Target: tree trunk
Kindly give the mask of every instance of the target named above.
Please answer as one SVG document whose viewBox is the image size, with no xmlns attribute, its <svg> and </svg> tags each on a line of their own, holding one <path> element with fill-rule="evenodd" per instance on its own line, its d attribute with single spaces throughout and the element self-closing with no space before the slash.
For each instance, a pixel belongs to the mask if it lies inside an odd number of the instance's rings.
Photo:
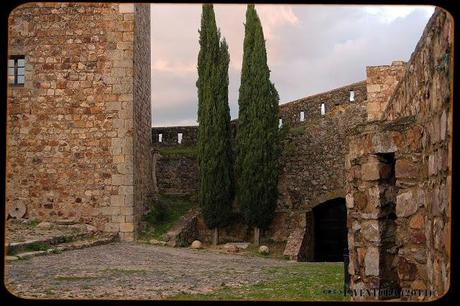
<svg viewBox="0 0 460 306">
<path fill-rule="evenodd" d="M 213 230 L 212 241 L 212 243 L 215 247 L 218 243 L 219 238 L 218 235 L 218 229 L 216 226 Z"/>
<path fill-rule="evenodd" d="M 259 246 L 260 242 L 260 229 L 258 227 L 254 227 L 254 244 L 257 246 Z"/>
</svg>

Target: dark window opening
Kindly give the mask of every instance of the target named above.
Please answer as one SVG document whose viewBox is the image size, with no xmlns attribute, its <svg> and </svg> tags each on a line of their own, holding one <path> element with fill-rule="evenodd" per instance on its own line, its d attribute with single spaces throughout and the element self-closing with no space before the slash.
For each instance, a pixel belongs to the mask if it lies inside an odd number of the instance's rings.
<svg viewBox="0 0 460 306">
<path fill-rule="evenodd" d="M 10 85 L 14 85 L 23 86 L 25 82 L 25 57 L 16 55 L 17 56 L 10 56 L 9 60 L 8 61 L 8 81 Z"/>
<path fill-rule="evenodd" d="M 382 195 L 380 204 L 382 217 L 379 221 L 379 225 L 381 232 L 381 245 L 380 264 L 382 281 L 380 285 L 380 289 L 386 289 L 391 290 L 397 294 L 394 296 L 390 296 L 387 298 L 395 298 L 400 297 L 398 293 L 400 289 L 398 273 L 393 264 L 394 260 L 398 253 L 398 247 L 396 241 L 396 218 L 396 200 L 397 188 L 395 185 L 396 180 L 395 175 L 395 153 L 382 153 L 376 155 L 383 167 L 387 167 L 388 171 L 384 171 L 385 175 L 381 177 L 379 184 L 381 189 L 383 187 L 384 191 Z"/>
</svg>

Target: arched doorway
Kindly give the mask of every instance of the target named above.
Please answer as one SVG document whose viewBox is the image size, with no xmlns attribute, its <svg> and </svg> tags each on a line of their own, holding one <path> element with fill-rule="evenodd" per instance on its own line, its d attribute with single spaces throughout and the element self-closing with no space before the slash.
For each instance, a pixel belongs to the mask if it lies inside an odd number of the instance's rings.
<svg viewBox="0 0 460 306">
<path fill-rule="evenodd" d="M 346 207 L 344 198 L 338 198 L 321 203 L 313 209 L 314 227 L 314 261 L 319 261 L 338 262 L 343 260 L 344 249 L 347 248 L 348 243 L 347 239 L 346 216 Z"/>
</svg>

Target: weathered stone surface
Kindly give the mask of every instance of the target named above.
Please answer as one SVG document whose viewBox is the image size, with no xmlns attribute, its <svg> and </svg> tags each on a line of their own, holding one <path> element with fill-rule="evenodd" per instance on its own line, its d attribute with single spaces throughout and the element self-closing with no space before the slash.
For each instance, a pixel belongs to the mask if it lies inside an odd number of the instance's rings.
<svg viewBox="0 0 460 306">
<path fill-rule="evenodd" d="M 53 225 L 49 222 L 47 222 L 43 221 L 45 222 L 40 222 L 37 226 L 37 228 L 42 229 L 50 229 L 52 226 Z"/>
<path fill-rule="evenodd" d="M 149 33 L 149 8 L 148 4 L 82 3 L 71 5 L 64 3 L 41 4 L 30 3 L 18 7 L 11 13 L 8 43 L 11 54 L 26 55 L 25 84 L 21 87 L 10 87 L 8 104 L 9 114 L 7 123 L 9 132 L 7 198 L 12 205 L 27 205 L 26 217 L 44 221 L 67 219 L 90 224 L 101 230 L 117 231 L 121 228 L 127 231 L 120 236 L 131 239 L 144 211 L 152 185 L 151 171 L 150 54 Z M 135 188 L 136 199 L 120 190 L 118 186 Z M 135 207 L 136 215 L 111 208 L 124 206 Z M 34 169 L 32 178 L 24 169 Z M 28 31 L 17 31 L 25 25 Z M 125 197 L 123 203 L 116 196 Z"/>
<path fill-rule="evenodd" d="M 370 276 L 378 276 L 380 271 L 379 263 L 380 259 L 380 256 L 378 248 L 374 247 L 368 247 L 366 251 L 365 260 L 364 258 L 365 275 Z"/>
<path fill-rule="evenodd" d="M 376 242 L 380 241 L 380 235 L 381 235 L 379 227 L 379 221 L 377 220 L 371 220 L 363 222 L 361 231 L 364 238 L 369 241 Z"/>
<path fill-rule="evenodd" d="M 234 244 L 230 244 L 226 246 L 223 247 L 225 248 L 227 252 L 232 253 L 237 253 L 239 252 L 239 248 L 235 245 Z"/>
<path fill-rule="evenodd" d="M 396 215 L 399 217 L 405 217 L 413 215 L 417 210 L 418 206 L 416 199 L 414 196 L 414 192 L 411 190 L 408 191 L 397 195 L 396 200 Z"/>
<path fill-rule="evenodd" d="M 399 259 L 398 266 L 398 274 L 401 280 L 405 280 L 412 281 L 415 279 L 417 269 L 415 264 L 410 262 L 406 259 L 403 257 Z"/>
<path fill-rule="evenodd" d="M 396 162 L 395 169 L 397 179 L 398 178 L 416 178 L 418 175 L 418 167 L 420 167 L 411 161 L 407 160 L 398 159 Z"/>
<path fill-rule="evenodd" d="M 260 246 L 258 251 L 259 251 L 260 254 L 264 255 L 268 255 L 270 252 L 268 247 L 264 245 Z"/>
<path fill-rule="evenodd" d="M 411 218 L 409 222 L 409 226 L 414 229 L 419 229 L 423 228 L 424 224 L 424 218 L 422 214 L 420 212 L 412 217 Z"/>
<path fill-rule="evenodd" d="M 184 247 L 189 245 L 198 238 L 197 222 L 198 214 L 196 211 L 192 210 L 183 216 L 175 226 L 165 234 L 165 240 L 169 246 L 178 247 Z"/>
<path fill-rule="evenodd" d="M 397 283 L 401 288 L 436 289 L 438 297 L 445 292 L 450 273 L 448 244 L 450 239 L 446 233 L 450 225 L 448 214 L 450 177 L 448 173 L 451 146 L 448 135 L 453 123 L 449 118 L 451 98 L 450 88 L 451 76 L 452 19 L 442 9 L 436 9 L 407 65 L 398 67 L 368 68 L 368 121 L 374 121 L 352 135 L 348 156 L 352 157 L 346 171 L 346 193 L 353 196 L 347 202 L 353 202 L 354 206 L 348 205 L 348 216 L 352 218 L 349 237 L 357 251 L 350 251 L 350 261 L 354 258 L 352 290 L 359 286 L 385 288 Z M 381 158 L 395 161 L 394 178 L 393 171 L 387 171 L 388 178 L 383 180 L 374 163 L 375 153 L 382 153 Z M 371 241 L 377 236 L 369 224 L 372 219 L 377 219 L 382 229 L 381 242 Z M 376 267 L 376 261 L 372 262 L 369 249 L 380 256 L 381 263 L 379 276 L 371 267 Z M 352 168 L 362 166 L 362 178 L 354 178 Z M 411 300 L 426 300 L 434 297 L 411 296 L 400 298 Z M 364 203 L 360 194 L 367 189 L 366 209 L 356 203 Z M 383 92 L 384 87 L 394 89 Z M 364 264 L 360 263 L 364 255 Z M 396 266 L 397 275 L 393 272 Z M 395 74 L 390 76 L 392 69 Z"/>
<path fill-rule="evenodd" d="M 198 240 L 194 240 L 191 245 L 191 248 L 194 249 L 201 249 L 202 247 L 202 243 Z"/>
</svg>

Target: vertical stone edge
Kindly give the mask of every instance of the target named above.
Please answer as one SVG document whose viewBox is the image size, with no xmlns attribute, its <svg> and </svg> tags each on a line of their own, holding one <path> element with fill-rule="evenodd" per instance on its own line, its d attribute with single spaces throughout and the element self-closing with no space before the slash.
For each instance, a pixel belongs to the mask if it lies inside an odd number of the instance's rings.
<svg viewBox="0 0 460 306">
<path fill-rule="evenodd" d="M 152 126 L 151 117 L 151 69 L 150 46 L 151 42 L 150 35 L 150 3 L 136 3 L 134 6 L 134 71 L 133 82 L 134 86 L 133 97 L 133 126 L 134 178 L 134 221 L 134 236 L 142 230 L 142 217 L 148 208 L 152 200 L 153 192 L 153 170 L 151 130 Z"/>
</svg>

